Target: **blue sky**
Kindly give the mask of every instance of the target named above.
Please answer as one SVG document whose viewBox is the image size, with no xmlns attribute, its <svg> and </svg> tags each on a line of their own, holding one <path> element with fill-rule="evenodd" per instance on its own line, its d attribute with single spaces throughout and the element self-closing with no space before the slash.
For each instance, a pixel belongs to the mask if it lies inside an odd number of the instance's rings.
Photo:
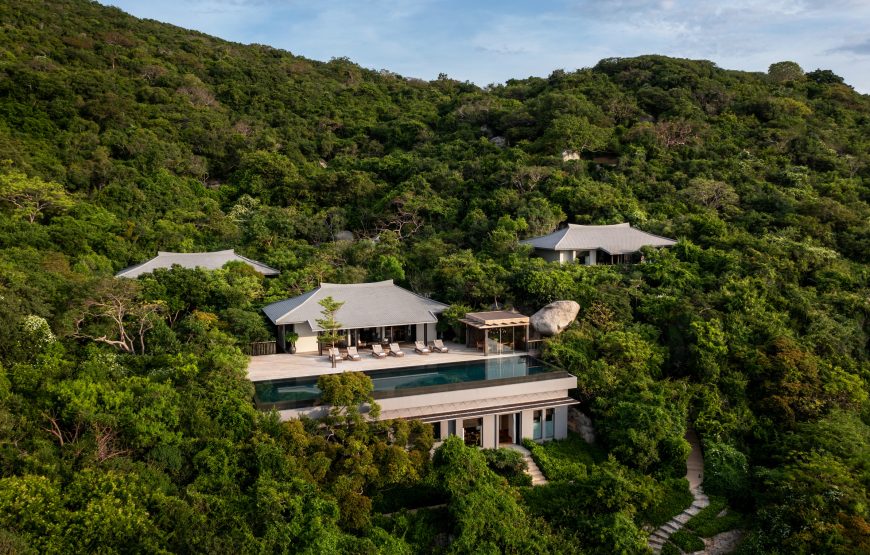
<svg viewBox="0 0 870 555">
<path fill-rule="evenodd" d="M 344 56 L 367 68 L 391 70 L 405 76 L 432 79 L 442 72 L 453 78 L 485 85 L 513 78 L 548 75 L 555 69 L 572 70 L 593 65 L 602 58 L 657 54 L 713 61 L 723 68 L 763 72 L 773 62 L 789 60 L 799 63 L 805 70 L 831 69 L 862 93 L 870 93 L 870 0 L 654 0 L 499 0 L 101 0 L 134 15 L 171 23 L 237 42 L 269 44 L 318 61 Z"/>
</svg>

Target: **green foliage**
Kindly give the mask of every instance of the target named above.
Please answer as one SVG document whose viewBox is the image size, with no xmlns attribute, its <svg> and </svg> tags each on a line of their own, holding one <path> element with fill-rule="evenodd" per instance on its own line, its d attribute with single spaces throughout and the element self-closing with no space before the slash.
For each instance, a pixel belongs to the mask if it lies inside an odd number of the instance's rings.
<svg viewBox="0 0 870 555">
<path fill-rule="evenodd" d="M 657 527 L 663 525 L 682 512 L 692 504 L 693 500 L 693 496 L 689 489 L 688 481 L 684 478 L 672 478 L 665 480 L 661 483 L 663 491 L 660 501 L 654 503 L 640 514 L 639 517 L 642 521 Z"/>
<path fill-rule="evenodd" d="M 724 443 L 709 442 L 704 446 L 704 489 L 708 494 L 728 497 L 730 499 L 743 499 L 748 496 L 750 484 L 749 479 L 749 467 L 746 455 L 732 446 Z"/>
<path fill-rule="evenodd" d="M 624 464 L 646 471 L 659 470 L 666 476 L 679 476 L 685 473 L 685 463 L 691 447 L 684 438 L 686 422 L 687 402 L 684 389 L 678 384 L 662 382 L 648 385 L 633 385 L 608 399 L 598 398 L 595 409 L 598 434 L 613 455 Z"/>
<path fill-rule="evenodd" d="M 47 212 L 61 212 L 71 207 L 74 203 L 61 184 L 53 182 L 47 182 L 37 177 L 29 177 L 22 172 L 7 167 L 0 175 L 0 201 L 9 206 L 14 215 L 24 218 L 31 224 L 42 218 Z"/>
<path fill-rule="evenodd" d="M 706 538 L 712 537 L 720 533 L 734 529 L 743 524 L 743 516 L 730 508 L 729 509 L 725 500 L 721 498 L 711 497 L 710 504 L 693 517 L 686 523 L 686 527 L 695 532 L 699 537 Z M 722 511 L 727 509 L 727 512 L 722 516 L 718 516 Z"/>
<path fill-rule="evenodd" d="M 708 62 L 649 56 L 603 60 L 591 68 L 482 88 L 443 77 L 429 83 L 363 69 L 343 58 L 321 63 L 260 45 L 240 45 L 131 16 L 93 2 L 22 0 L 0 4 L 0 161 L 0 231 L 0 546 L 42 552 L 398 552 L 421 551 L 638 552 L 646 549 L 638 515 L 676 492 L 671 477 L 684 475 L 686 424 L 696 428 L 708 450 L 707 487 L 729 495 L 747 517 L 748 548 L 760 552 L 868 552 L 867 525 L 868 272 L 870 231 L 868 101 L 827 69 L 805 72 L 791 61 L 772 64 L 767 75 L 723 70 Z M 592 417 L 608 459 L 558 441 L 534 449 L 543 469 L 560 481 L 523 491 L 523 505 L 481 457 L 453 447 L 445 467 L 430 464 L 431 428 L 416 422 L 376 422 L 366 383 L 340 380 L 322 384 L 337 408 L 323 423 L 279 420 L 255 411 L 240 345 L 270 337 L 260 307 L 310 290 L 322 282 L 351 282 L 392 278 L 422 295 L 452 303 L 441 332 L 474 307 L 513 306 L 528 314 L 555 299 L 573 299 L 582 305 L 576 324 L 544 345 L 544 355 L 578 377 L 578 398 Z M 671 249 L 644 251 L 644 264 L 588 267 L 545 263 L 518 240 L 551 231 L 564 221 L 592 224 L 628 222 L 646 231 L 680 239 Z M 175 268 L 132 281 L 111 280 L 112 273 L 164 251 L 204 251 L 231 248 L 283 271 L 267 281 L 243 264 L 212 271 Z M 371 507 L 379 492 L 408 491 L 443 476 L 450 510 L 373 522 Z"/>
<path fill-rule="evenodd" d="M 497 449 L 483 449 L 482 452 L 489 468 L 494 472 L 508 480 L 511 485 L 518 486 L 531 486 L 531 477 L 526 473 L 527 465 L 522 455 L 517 451 L 507 448 L 499 448 Z"/>
<path fill-rule="evenodd" d="M 457 436 L 451 436 L 436 450 L 433 461 L 435 483 L 440 484 L 449 497 L 448 507 L 453 523 L 452 527 L 456 536 L 449 549 L 451 553 L 493 553 L 533 551 L 547 553 L 559 550 L 557 542 L 543 523 L 534 520 L 527 515 L 505 482 L 488 468 L 485 456 L 480 450 L 465 446 Z"/>
<path fill-rule="evenodd" d="M 530 451 L 535 462 L 549 481 L 574 481 L 584 480 L 587 476 L 587 468 L 602 461 L 604 457 L 600 449 L 587 443 L 577 435 L 572 434 L 566 439 L 538 443 L 528 439 L 523 440 L 523 445 Z"/>
<path fill-rule="evenodd" d="M 679 548 L 685 553 L 691 553 L 703 550 L 705 546 L 703 540 L 691 532 L 683 529 L 676 532 L 670 536 L 669 541 Z"/>
</svg>

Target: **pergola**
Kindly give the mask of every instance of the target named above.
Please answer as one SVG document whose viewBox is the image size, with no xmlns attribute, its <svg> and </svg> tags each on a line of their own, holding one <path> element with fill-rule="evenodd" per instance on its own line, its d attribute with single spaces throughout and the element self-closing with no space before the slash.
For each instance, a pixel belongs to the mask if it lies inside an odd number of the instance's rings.
<svg viewBox="0 0 870 555">
<path fill-rule="evenodd" d="M 529 336 L 529 317 L 517 313 L 506 311 L 490 311 L 486 312 L 467 313 L 460 321 L 468 327 L 466 335 L 466 346 L 482 348 L 485 356 L 494 351 L 495 353 L 512 352 L 517 351 L 517 328 L 521 329 L 523 347 L 527 344 Z"/>
</svg>

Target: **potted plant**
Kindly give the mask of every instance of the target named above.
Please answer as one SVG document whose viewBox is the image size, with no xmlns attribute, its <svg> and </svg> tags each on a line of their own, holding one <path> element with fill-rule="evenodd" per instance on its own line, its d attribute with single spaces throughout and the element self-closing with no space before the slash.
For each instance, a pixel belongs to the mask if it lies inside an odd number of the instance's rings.
<svg viewBox="0 0 870 555">
<path fill-rule="evenodd" d="M 295 344 L 299 337 L 298 333 L 290 331 L 292 332 L 286 332 L 285 336 L 285 340 L 288 347 L 287 350 L 290 354 L 296 354 L 296 348 Z"/>
</svg>

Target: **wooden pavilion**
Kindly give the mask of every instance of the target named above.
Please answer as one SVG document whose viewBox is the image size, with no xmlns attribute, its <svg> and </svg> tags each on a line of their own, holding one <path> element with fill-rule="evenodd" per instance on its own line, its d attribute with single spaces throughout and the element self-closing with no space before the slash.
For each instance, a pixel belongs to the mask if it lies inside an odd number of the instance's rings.
<svg viewBox="0 0 870 555">
<path fill-rule="evenodd" d="M 466 341 L 466 346 L 481 349 L 485 356 L 489 354 L 500 354 L 526 350 L 527 343 L 529 338 L 529 317 L 518 313 L 507 311 L 490 311 L 486 312 L 467 313 L 460 321 L 467 326 Z"/>
</svg>

